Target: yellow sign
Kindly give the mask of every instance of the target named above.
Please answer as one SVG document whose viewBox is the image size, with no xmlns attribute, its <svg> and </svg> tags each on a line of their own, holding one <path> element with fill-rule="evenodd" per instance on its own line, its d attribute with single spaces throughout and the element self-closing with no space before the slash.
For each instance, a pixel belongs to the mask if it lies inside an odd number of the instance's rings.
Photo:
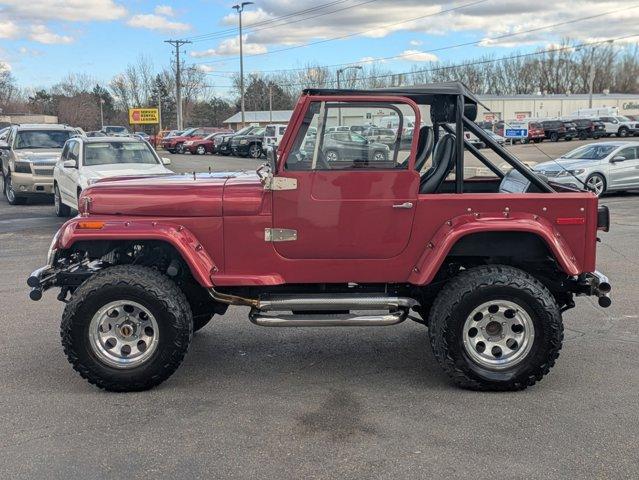
<svg viewBox="0 0 639 480">
<path fill-rule="evenodd" d="M 157 108 L 129 108 L 129 122 L 131 125 L 148 124 L 159 124 L 159 112 Z"/>
</svg>

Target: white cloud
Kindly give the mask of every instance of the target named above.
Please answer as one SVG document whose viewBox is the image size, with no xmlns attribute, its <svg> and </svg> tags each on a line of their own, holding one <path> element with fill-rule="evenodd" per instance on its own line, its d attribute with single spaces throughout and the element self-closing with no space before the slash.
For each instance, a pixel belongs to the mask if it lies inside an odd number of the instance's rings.
<svg viewBox="0 0 639 480">
<path fill-rule="evenodd" d="M 12 66 L 8 63 L 3 61 L 0 61 L 0 72 L 10 71 L 12 70 Z"/>
<path fill-rule="evenodd" d="M 47 26 L 41 24 L 39 25 L 33 25 L 30 30 L 29 37 L 32 40 L 44 44 L 68 44 L 74 41 L 73 37 L 65 35 L 60 35 L 51 31 Z"/>
<path fill-rule="evenodd" d="M 165 16 L 171 17 L 175 16 L 175 13 L 172 7 L 167 5 L 157 5 L 154 10 L 155 14 Z"/>
<path fill-rule="evenodd" d="M 416 39 L 412 40 L 408 43 L 412 46 L 419 46 L 423 44 L 424 43 L 420 40 L 414 40 Z"/>
<path fill-rule="evenodd" d="M 195 67 L 197 68 L 201 71 L 205 73 L 210 73 L 216 70 L 215 69 L 215 68 L 209 65 L 204 64 L 200 64 Z"/>
<path fill-rule="evenodd" d="M 13 18 L 28 21 L 47 21 L 51 20 L 70 21 L 97 21 L 114 20 L 124 17 L 127 11 L 125 7 L 119 3 L 112 0 L 31 0 L 27 1 L 21 0 L 1 0 L 1 4 L 3 18 Z"/>
<path fill-rule="evenodd" d="M 0 38 L 10 39 L 15 38 L 19 35 L 20 31 L 20 27 L 12 21 L 2 21 L 0 24 Z"/>
<path fill-rule="evenodd" d="M 127 21 L 127 25 L 138 28 L 144 28 L 152 30 L 157 30 L 168 33 L 173 32 L 184 32 L 190 30 L 191 28 L 190 24 L 170 20 L 162 16 L 155 14 L 136 14 Z"/>
<path fill-rule="evenodd" d="M 417 62 L 435 62 L 439 60 L 437 56 L 431 53 L 424 52 L 417 50 L 408 49 L 399 54 L 402 58 L 402 60 Z"/>
<path fill-rule="evenodd" d="M 189 54 L 194 58 L 202 58 L 220 56 L 239 55 L 239 37 L 238 37 L 225 40 L 218 45 L 218 47 L 200 51 L 193 51 Z M 266 53 L 267 49 L 265 45 L 247 42 L 247 36 L 243 36 L 244 40 L 243 47 L 243 54 L 252 55 Z"/>
</svg>

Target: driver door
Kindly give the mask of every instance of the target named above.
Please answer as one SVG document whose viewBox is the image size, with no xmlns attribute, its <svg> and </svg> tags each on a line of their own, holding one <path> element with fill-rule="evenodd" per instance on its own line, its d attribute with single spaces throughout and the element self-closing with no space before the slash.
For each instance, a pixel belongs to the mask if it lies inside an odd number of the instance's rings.
<svg viewBox="0 0 639 480">
<path fill-rule="evenodd" d="M 622 149 L 613 156 L 618 157 L 624 157 L 624 161 L 617 161 L 610 163 L 609 170 L 609 178 L 611 183 L 610 187 L 615 189 L 628 188 L 635 188 L 639 187 L 639 148 L 634 147 L 627 147 Z"/>
<path fill-rule="evenodd" d="M 400 115 L 415 115 L 413 107 L 401 101 L 368 103 L 363 101 L 337 102 L 332 97 L 330 101 L 310 103 L 303 122 L 297 129 L 297 134 L 282 152 L 279 176 L 296 180 L 296 188 L 273 191 L 273 231 L 286 231 L 286 239 L 273 239 L 275 250 L 283 257 L 289 259 L 389 259 L 401 254 L 409 243 L 419 188 L 419 174 L 412 169 L 413 159 L 401 166 L 410 154 L 410 148 L 401 152 L 399 147 L 389 155 L 395 162 L 390 169 L 389 164 L 377 165 L 373 162 L 361 162 L 362 155 L 369 156 L 365 144 L 352 146 L 351 159 L 329 157 L 324 154 L 333 134 L 325 133 L 330 126 L 343 124 L 362 125 L 376 116 Z M 339 132 L 348 136 L 349 132 Z"/>
</svg>

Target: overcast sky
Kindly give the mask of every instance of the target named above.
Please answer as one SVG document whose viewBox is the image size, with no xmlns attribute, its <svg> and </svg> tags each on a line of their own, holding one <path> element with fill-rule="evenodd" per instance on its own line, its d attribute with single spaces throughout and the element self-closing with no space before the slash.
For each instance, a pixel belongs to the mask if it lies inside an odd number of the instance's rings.
<svg viewBox="0 0 639 480">
<path fill-rule="evenodd" d="M 382 58 L 387 68 L 397 71 L 409 70 L 412 65 L 435 61 L 461 62 L 485 54 L 500 56 L 552 45 L 567 37 L 586 42 L 639 33 L 639 3 L 628 2 L 593 0 L 534 1 L 486 0 L 463 0 L 459 2 L 438 2 L 425 0 L 256 0 L 254 5 L 247 6 L 244 14 L 245 34 L 245 67 L 247 72 L 301 67 L 310 62 L 331 65 Z M 214 0 L 186 0 L 178 2 L 135 0 L 0 0 L 0 61 L 14 73 L 21 85 L 34 87 L 51 85 L 68 73 L 86 73 L 102 81 L 107 80 L 141 55 L 151 58 L 157 68 L 168 65 L 172 48 L 162 41 L 173 37 L 192 39 L 193 43 L 184 47 L 186 63 L 196 65 L 210 74 L 210 84 L 219 86 L 220 90 L 230 83 L 228 76 L 238 69 L 237 15 L 230 8 L 234 2 Z M 461 48 L 445 48 L 469 41 L 479 43 Z M 637 42 L 639 36 L 624 42 Z"/>
</svg>

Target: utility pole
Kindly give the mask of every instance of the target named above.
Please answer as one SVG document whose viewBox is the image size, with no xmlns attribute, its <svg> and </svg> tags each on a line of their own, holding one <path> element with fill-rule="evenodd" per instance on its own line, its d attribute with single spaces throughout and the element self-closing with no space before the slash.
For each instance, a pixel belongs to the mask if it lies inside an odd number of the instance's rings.
<svg viewBox="0 0 639 480">
<path fill-rule="evenodd" d="M 182 102 L 181 95 L 181 74 L 180 51 L 180 47 L 185 44 L 189 44 L 193 42 L 186 40 L 167 40 L 164 42 L 171 45 L 175 48 L 176 64 L 176 95 L 177 127 L 178 130 L 182 130 L 183 128 Z"/>
<path fill-rule="evenodd" d="M 336 73 L 337 79 L 337 87 L 338 91 L 341 87 L 340 82 L 340 76 L 346 71 L 350 69 L 358 70 L 362 70 L 363 67 L 359 65 L 355 66 L 351 66 L 345 67 L 341 69 L 338 69 Z M 341 107 L 339 107 L 338 110 L 338 126 L 341 125 L 342 121 L 341 111 Z"/>
<path fill-rule="evenodd" d="M 104 123 L 103 106 L 105 102 L 106 101 L 102 98 L 100 98 L 100 112 L 101 126 L 101 130 L 105 129 L 104 128 Z"/>
<path fill-rule="evenodd" d="M 271 124 L 273 121 L 273 110 L 272 106 L 273 94 L 273 84 L 269 83 L 268 89 L 269 87 L 269 120 Z"/>
<path fill-rule="evenodd" d="M 596 46 L 593 46 L 591 51 L 590 68 L 588 81 L 589 91 L 589 108 L 592 108 L 593 100 L 593 95 L 595 75 L 595 58 Z M 615 41 L 613 40 L 608 40 L 604 43 L 611 44 Z"/>
<path fill-rule="evenodd" d="M 241 119 L 242 127 L 246 126 L 245 125 L 245 109 L 244 86 L 243 61 L 243 49 L 242 26 L 242 14 L 244 7 L 255 3 L 250 1 L 245 1 L 235 5 L 232 8 L 236 10 L 239 16 L 239 38 L 240 60 L 240 90 L 241 112 Z"/>
</svg>

